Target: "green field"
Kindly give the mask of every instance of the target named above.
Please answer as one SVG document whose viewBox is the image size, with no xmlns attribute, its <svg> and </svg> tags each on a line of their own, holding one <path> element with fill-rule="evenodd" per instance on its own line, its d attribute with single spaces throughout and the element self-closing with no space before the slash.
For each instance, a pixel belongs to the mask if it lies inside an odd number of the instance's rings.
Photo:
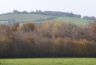
<svg viewBox="0 0 96 65">
<path fill-rule="evenodd" d="M 29 58 L 27 59 L 0 59 L 0 65 L 96 65 L 96 58 Z"/>
<path fill-rule="evenodd" d="M 63 22 L 61 21 L 74 24 L 82 26 L 80 25 L 83 25 L 84 26 L 88 24 L 89 23 L 88 20 L 78 18 L 74 17 L 60 17 L 56 18 L 56 21 L 60 21 Z"/>
<path fill-rule="evenodd" d="M 86 25 L 91 21 L 80 18 L 75 17 L 61 16 L 54 16 L 50 15 L 36 14 L 1 14 L 0 17 L 0 24 L 4 23 L 8 23 L 9 22 L 5 20 L 13 19 L 18 22 L 21 23 L 26 23 L 31 22 L 35 23 L 33 22 L 38 23 L 42 23 L 46 21 L 56 21 L 61 22 L 59 21 L 63 22 L 72 23 L 77 25 L 81 25 L 79 26 L 84 25 L 85 26 Z"/>
</svg>

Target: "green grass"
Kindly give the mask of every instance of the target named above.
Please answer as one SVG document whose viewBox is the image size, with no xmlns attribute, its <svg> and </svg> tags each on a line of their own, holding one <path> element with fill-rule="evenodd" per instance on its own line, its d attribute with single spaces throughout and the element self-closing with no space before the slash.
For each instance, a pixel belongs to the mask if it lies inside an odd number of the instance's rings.
<svg viewBox="0 0 96 65">
<path fill-rule="evenodd" d="M 30 59 L 26 58 L 28 59 L 0 59 L 0 65 L 96 65 L 96 58 L 28 58 Z"/>
<path fill-rule="evenodd" d="M 59 21 L 70 23 L 82 26 L 83 25 L 84 26 L 89 24 L 89 21 L 84 19 L 73 17 L 69 17 L 61 16 L 63 17 L 59 17 L 54 20 Z"/>
<path fill-rule="evenodd" d="M 18 22 L 21 23 L 32 22 L 41 23 L 47 21 L 55 21 L 53 20 L 61 22 L 60 21 L 71 23 L 78 25 L 81 25 L 79 26 L 83 25 L 84 26 L 89 23 L 88 21 L 90 20 L 87 20 L 79 18 L 74 17 L 60 16 L 53 16 L 49 15 L 37 14 L 1 14 L 0 17 L 0 24 L 8 22 L 8 21 L 5 20 L 14 19 Z"/>
<path fill-rule="evenodd" d="M 6 15 L 3 14 L 1 15 L 0 16 L 0 22 L 3 20 L 15 19 L 16 21 L 21 23 L 30 22 L 35 22 L 42 21 L 43 19 L 43 21 L 53 17 L 53 16 L 44 15 L 38 14 L 4 14 Z"/>
</svg>

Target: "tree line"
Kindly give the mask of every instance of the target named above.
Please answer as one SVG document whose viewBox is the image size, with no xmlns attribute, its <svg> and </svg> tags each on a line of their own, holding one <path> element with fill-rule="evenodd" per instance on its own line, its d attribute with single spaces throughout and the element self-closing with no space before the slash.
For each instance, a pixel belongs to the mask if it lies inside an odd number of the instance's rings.
<svg viewBox="0 0 96 65">
<path fill-rule="evenodd" d="M 38 24 L 29 23 L 21 24 L 17 23 L 13 24 L 1 24 L 0 27 L 0 57 L 2 58 L 6 58 L 15 57 L 13 58 L 20 57 L 96 57 L 96 22 L 93 22 L 85 26 L 78 26 L 74 24 L 57 22 L 44 22 L 46 23 Z"/>
</svg>

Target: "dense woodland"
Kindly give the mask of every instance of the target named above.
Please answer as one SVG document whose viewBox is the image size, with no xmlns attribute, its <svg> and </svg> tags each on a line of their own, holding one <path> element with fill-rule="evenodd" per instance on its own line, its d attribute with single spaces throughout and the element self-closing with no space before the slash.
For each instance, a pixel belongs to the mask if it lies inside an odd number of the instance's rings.
<svg viewBox="0 0 96 65">
<path fill-rule="evenodd" d="M 44 22 L 46 23 L 38 24 L 40 25 L 31 23 L 21 24 L 17 23 L 13 24 L 1 24 L 0 27 L 0 56 L 1 58 L 14 57 L 14 58 L 17 57 L 96 57 L 96 22 L 93 22 L 85 26 L 78 26 L 73 24 L 61 22 Z"/>
</svg>

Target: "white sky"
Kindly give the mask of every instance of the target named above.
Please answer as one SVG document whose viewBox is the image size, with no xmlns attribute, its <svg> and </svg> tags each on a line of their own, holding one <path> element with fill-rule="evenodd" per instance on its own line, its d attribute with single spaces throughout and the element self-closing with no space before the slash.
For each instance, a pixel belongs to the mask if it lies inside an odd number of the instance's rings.
<svg viewBox="0 0 96 65">
<path fill-rule="evenodd" d="M 84 16 L 86 15 L 91 16 L 96 16 L 96 0 L 0 0 L 0 13 L 4 13 L 12 11 L 15 9 L 20 11 L 27 10 L 25 11 L 30 11 L 34 10 L 35 12 L 36 9 L 44 11 L 46 10 L 55 11 L 71 12 L 78 14 L 80 14 Z"/>
</svg>

